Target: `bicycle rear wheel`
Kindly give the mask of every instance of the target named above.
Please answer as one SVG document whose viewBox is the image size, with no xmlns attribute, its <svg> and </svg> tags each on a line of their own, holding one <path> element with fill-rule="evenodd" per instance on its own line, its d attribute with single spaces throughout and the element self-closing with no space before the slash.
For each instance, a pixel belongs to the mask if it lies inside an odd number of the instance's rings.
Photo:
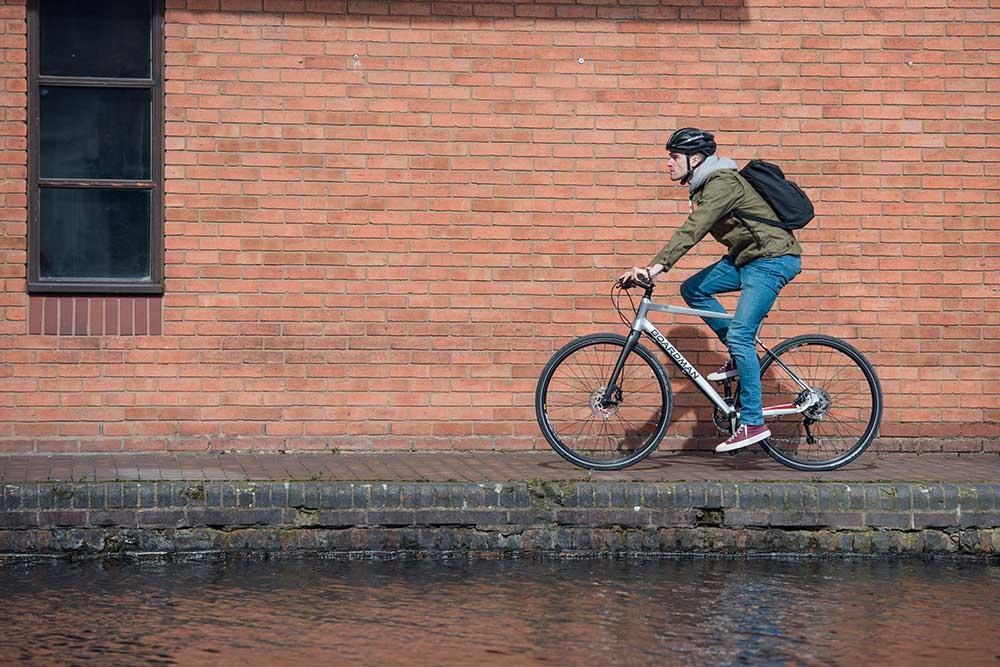
<svg viewBox="0 0 1000 667">
<path fill-rule="evenodd" d="M 858 457 L 877 435 L 883 408 L 883 395 L 874 367 L 858 350 L 840 339 L 822 335 L 803 335 L 784 341 L 772 350 L 774 357 L 766 354 L 761 364 L 762 399 L 765 406 L 793 402 L 804 397 L 803 390 L 776 361 L 775 356 L 816 393 L 817 402 L 803 413 L 771 418 L 766 422 L 773 435 L 761 444 L 768 454 L 785 465 L 799 470 L 812 471 L 828 471 L 844 466 Z"/>
<path fill-rule="evenodd" d="M 626 337 L 614 334 L 595 334 L 574 340 L 555 353 L 543 370 L 536 389 L 536 416 L 543 435 L 554 450 L 573 464 L 593 470 L 617 470 L 632 465 L 644 458 L 656 448 L 666 431 L 672 408 L 671 388 L 665 370 L 649 350 L 638 344 L 628 356 L 618 383 L 621 393 L 616 405 L 604 407 L 601 402 L 608 381 L 626 343 Z"/>
</svg>

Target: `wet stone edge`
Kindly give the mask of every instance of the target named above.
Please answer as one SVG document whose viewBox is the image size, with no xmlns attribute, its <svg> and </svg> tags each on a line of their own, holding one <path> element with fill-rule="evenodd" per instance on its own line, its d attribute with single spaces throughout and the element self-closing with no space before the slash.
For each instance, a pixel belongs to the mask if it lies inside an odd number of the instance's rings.
<svg viewBox="0 0 1000 667">
<path fill-rule="evenodd" d="M 181 553 L 201 551 L 468 552 L 620 553 L 624 552 L 898 554 L 957 553 L 989 556 L 1000 554 L 1000 484 L 838 483 L 728 483 L 554 482 L 532 481 L 514 483 L 151 481 L 5 484 L 0 490 L 0 555 L 49 555 L 62 556 L 134 553 Z"/>
</svg>

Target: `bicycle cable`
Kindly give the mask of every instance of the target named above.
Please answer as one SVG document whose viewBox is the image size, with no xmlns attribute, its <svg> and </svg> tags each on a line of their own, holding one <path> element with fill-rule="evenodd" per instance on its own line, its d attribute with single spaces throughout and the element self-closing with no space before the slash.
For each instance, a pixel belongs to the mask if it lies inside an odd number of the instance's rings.
<svg viewBox="0 0 1000 667">
<path fill-rule="evenodd" d="M 612 302 L 622 322 L 627 326 L 631 326 L 632 321 L 623 314 L 621 304 L 621 297 L 622 293 L 627 295 L 634 315 L 638 315 L 638 310 L 629 291 L 620 286 L 620 282 L 617 281 L 612 283 L 611 292 L 611 296 Z"/>
</svg>

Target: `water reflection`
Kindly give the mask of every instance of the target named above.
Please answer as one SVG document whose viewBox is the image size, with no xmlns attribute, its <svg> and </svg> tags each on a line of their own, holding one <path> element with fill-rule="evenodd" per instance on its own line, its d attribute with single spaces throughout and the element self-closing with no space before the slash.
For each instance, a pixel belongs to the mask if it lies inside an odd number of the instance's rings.
<svg viewBox="0 0 1000 667">
<path fill-rule="evenodd" d="M 840 663 L 936 665 L 946 661 L 993 665 L 1000 657 L 1000 568 L 979 563 L 948 562 L 715 560 L 623 561 L 471 561 L 353 562 L 297 560 L 157 563 L 19 563 L 0 565 L 0 663 L 45 664 L 93 660 L 101 664 L 359 663 L 364 664 L 683 664 Z"/>
</svg>

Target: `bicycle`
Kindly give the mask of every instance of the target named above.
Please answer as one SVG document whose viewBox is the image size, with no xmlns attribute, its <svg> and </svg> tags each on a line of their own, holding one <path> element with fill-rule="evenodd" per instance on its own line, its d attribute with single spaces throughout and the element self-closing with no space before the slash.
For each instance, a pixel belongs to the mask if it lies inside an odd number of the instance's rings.
<svg viewBox="0 0 1000 667">
<path fill-rule="evenodd" d="M 536 417 L 547 443 L 564 458 L 575 465 L 593 470 L 619 470 L 639 462 L 653 452 L 666 434 L 673 406 L 672 388 L 665 369 L 654 354 L 638 341 L 645 334 L 714 405 L 713 420 L 720 433 L 733 433 L 739 424 L 738 381 L 724 380 L 722 395 L 647 318 L 650 312 L 732 319 L 731 315 L 652 302 L 653 284 L 637 284 L 646 290 L 637 308 L 628 289 L 634 285 L 617 283 L 612 287 L 612 301 L 624 323 L 629 324 L 621 306 L 621 293 L 628 294 L 634 313 L 629 336 L 604 332 L 577 338 L 559 349 L 544 366 L 535 391 Z M 799 335 L 768 349 L 760 339 L 760 329 L 754 339 L 762 351 L 761 370 L 764 417 L 773 435 L 759 443 L 770 456 L 786 466 L 803 471 L 831 471 L 854 461 L 877 436 L 883 409 L 883 395 L 876 371 L 863 354 L 842 339 L 820 334 Z"/>
</svg>

